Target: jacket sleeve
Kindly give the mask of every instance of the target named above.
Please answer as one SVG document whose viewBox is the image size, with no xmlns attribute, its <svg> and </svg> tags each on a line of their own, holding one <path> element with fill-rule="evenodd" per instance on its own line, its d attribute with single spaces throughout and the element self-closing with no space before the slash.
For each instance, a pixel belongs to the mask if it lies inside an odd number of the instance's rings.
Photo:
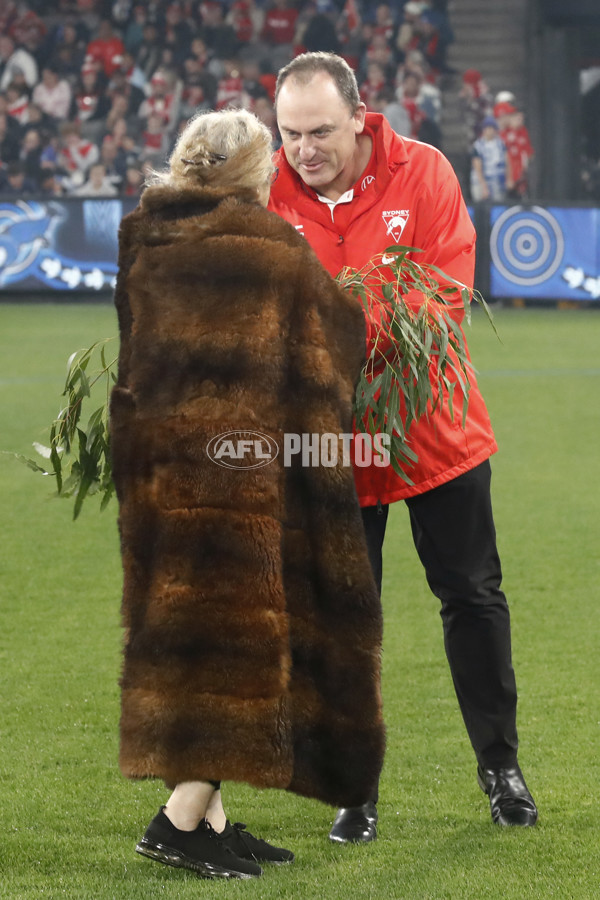
<svg viewBox="0 0 600 900">
<path fill-rule="evenodd" d="M 438 158 L 438 177 L 434 179 L 420 201 L 417 216 L 416 246 L 422 248 L 422 252 L 414 255 L 414 261 L 427 266 L 434 265 L 446 274 L 472 291 L 475 259 L 475 230 L 469 215 L 456 177 L 448 161 L 440 154 Z M 462 320 L 464 305 L 459 290 L 453 296 L 453 306 L 459 310 L 457 321 Z M 410 293 L 406 300 L 417 307 L 422 301 L 422 295 L 418 292 Z M 451 287 L 453 282 L 434 273 L 434 277 L 439 278 L 440 288 Z"/>
<path fill-rule="evenodd" d="M 416 226 L 412 244 L 421 251 L 408 255 L 412 262 L 425 267 L 434 266 L 450 278 L 445 278 L 438 272 L 429 270 L 429 276 L 439 284 L 439 291 L 455 286 L 452 279 L 472 292 L 475 257 L 475 230 L 464 202 L 458 181 L 450 164 L 442 154 L 436 154 L 435 165 L 430 168 L 429 177 L 418 200 L 415 212 Z M 446 302 L 439 302 L 440 308 L 446 309 L 459 325 L 464 317 L 464 303 L 459 287 L 451 294 L 445 294 Z M 367 323 L 368 345 L 370 348 L 380 328 L 381 307 L 373 309 Z M 410 290 L 403 297 L 410 308 L 417 310 L 425 301 L 424 293 L 417 290 Z"/>
</svg>

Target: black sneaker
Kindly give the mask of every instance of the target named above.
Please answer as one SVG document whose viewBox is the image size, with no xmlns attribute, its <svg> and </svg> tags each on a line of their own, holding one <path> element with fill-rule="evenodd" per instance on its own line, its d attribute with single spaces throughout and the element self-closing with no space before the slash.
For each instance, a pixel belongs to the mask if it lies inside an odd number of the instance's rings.
<svg viewBox="0 0 600 900">
<path fill-rule="evenodd" d="M 246 830 L 246 825 L 242 823 L 231 824 L 227 819 L 226 827 L 218 836 L 222 843 L 227 847 L 239 858 L 277 864 L 285 864 L 294 861 L 294 852 L 285 849 L 274 847 L 267 842 L 254 836 Z"/>
<path fill-rule="evenodd" d="M 176 828 L 166 815 L 162 806 L 158 813 L 149 825 L 144 836 L 136 846 L 136 851 L 142 855 L 171 866 L 188 869 L 203 878 L 248 878 L 260 876 L 263 870 L 250 858 L 239 858 L 212 828 L 204 818 L 194 831 L 183 831 Z"/>
</svg>

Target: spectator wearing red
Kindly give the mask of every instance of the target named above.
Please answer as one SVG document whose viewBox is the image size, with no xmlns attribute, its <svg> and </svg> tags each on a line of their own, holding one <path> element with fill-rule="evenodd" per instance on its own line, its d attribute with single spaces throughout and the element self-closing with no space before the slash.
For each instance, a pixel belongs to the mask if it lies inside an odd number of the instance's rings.
<svg viewBox="0 0 600 900">
<path fill-rule="evenodd" d="M 125 183 L 122 189 L 122 195 L 129 197 L 137 197 L 141 195 L 144 187 L 144 177 L 140 168 L 137 165 L 133 164 L 127 167 Z"/>
<path fill-rule="evenodd" d="M 377 98 L 387 83 L 385 68 L 378 62 L 370 62 L 367 66 L 367 72 L 366 79 L 360 87 L 359 92 L 361 101 L 365 103 L 368 111 L 372 112 L 377 111 L 378 102 Z"/>
<path fill-rule="evenodd" d="M 442 95 L 440 89 L 432 78 L 432 74 L 422 54 L 418 51 L 411 51 L 407 54 L 404 64 L 398 68 L 396 75 L 396 86 L 401 85 L 404 75 L 409 72 L 415 74 L 420 84 L 418 99 L 419 105 L 429 119 L 433 120 L 437 125 L 441 125 Z"/>
<path fill-rule="evenodd" d="M 388 43 L 391 45 L 394 43 L 396 35 L 396 24 L 393 13 L 388 3 L 380 3 L 375 7 L 374 26 L 374 33 L 383 35 Z"/>
<path fill-rule="evenodd" d="M 150 94 L 141 104 L 138 112 L 139 118 L 148 120 L 152 116 L 158 116 L 162 123 L 163 129 L 168 132 L 174 128 L 178 118 L 178 99 L 171 81 L 166 72 L 157 70 L 152 77 L 150 83 Z"/>
<path fill-rule="evenodd" d="M 294 43 L 299 10 L 290 5 L 289 0 L 273 0 L 266 12 L 261 38 L 269 48 L 269 56 L 273 67 L 277 70 L 288 62 L 294 56 Z"/>
<path fill-rule="evenodd" d="M 121 39 L 115 33 L 109 19 L 103 19 L 100 23 L 98 27 L 97 37 L 88 43 L 86 50 L 86 56 L 100 64 L 107 78 L 110 78 L 116 69 L 120 66 L 124 50 L 124 45 Z"/>
<path fill-rule="evenodd" d="M 270 70 L 269 64 L 263 61 L 261 71 L 260 81 L 272 103 L 274 103 L 277 76 L 274 72 Z"/>
<path fill-rule="evenodd" d="M 437 75 L 443 71 L 445 66 L 445 47 L 441 37 L 438 18 L 434 12 L 426 8 L 420 15 L 415 23 L 413 36 L 408 45 L 407 50 L 421 50 L 428 64 Z"/>
<path fill-rule="evenodd" d="M 510 102 L 496 102 L 493 107 L 492 113 L 497 122 L 500 134 L 509 127 L 512 114 L 516 111 L 516 107 Z"/>
<path fill-rule="evenodd" d="M 96 65 L 87 62 L 83 67 L 77 81 L 71 103 L 69 118 L 81 125 L 87 127 L 87 123 L 97 123 L 99 128 L 108 113 L 110 106 L 105 90 L 104 79 Z"/>
<path fill-rule="evenodd" d="M 264 40 L 273 45 L 292 44 L 294 39 L 298 14 L 298 10 L 289 5 L 288 0 L 272 0 L 272 4 L 267 11 L 263 28 L 262 36 Z"/>
<path fill-rule="evenodd" d="M 245 90 L 239 60 L 224 60 L 225 73 L 223 78 L 219 80 L 217 89 L 216 104 L 216 110 L 228 108 L 248 108 L 249 104 L 249 97 Z"/>
<path fill-rule="evenodd" d="M 250 43 L 256 38 L 255 21 L 252 15 L 252 7 L 249 0 L 234 0 L 230 7 L 229 12 L 226 18 L 226 24 L 229 24 L 234 29 L 237 39 L 241 43 Z"/>
<path fill-rule="evenodd" d="M 355 72 L 359 68 L 361 53 L 361 30 L 362 24 L 356 0 L 347 0 L 336 20 L 336 32 L 340 46 L 340 54 Z"/>
<path fill-rule="evenodd" d="M 90 167 L 99 160 L 99 148 L 94 142 L 82 137 L 78 123 L 67 121 L 62 123 L 59 129 L 60 139 L 57 157 L 57 162 L 59 169 L 66 178 L 66 185 L 70 191 L 82 185 L 86 179 Z"/>
<path fill-rule="evenodd" d="M 529 165 L 534 153 L 528 130 L 524 122 L 524 114 L 510 103 L 497 103 L 494 107 L 494 115 L 498 122 L 501 138 L 505 143 L 507 152 L 508 182 L 511 186 L 507 192 L 508 197 L 515 199 L 522 199 L 528 195 L 528 175 Z"/>
<path fill-rule="evenodd" d="M 171 143 L 168 131 L 165 128 L 163 117 L 157 113 L 151 113 L 147 118 L 145 128 L 142 134 L 142 149 L 140 155 L 141 159 L 156 158 L 160 158 L 163 162 L 169 149 Z"/>
<path fill-rule="evenodd" d="M 30 99 L 28 91 L 23 89 L 17 82 L 12 82 L 7 88 L 5 92 L 6 102 L 6 112 L 20 125 L 24 124 Z"/>
<path fill-rule="evenodd" d="M 410 137 L 418 140 L 421 127 L 425 121 L 427 117 L 420 104 L 420 93 L 421 83 L 417 74 L 411 70 L 404 73 L 401 84 L 397 91 L 397 96 L 400 101 L 408 113 L 411 124 L 411 130 Z"/>
<path fill-rule="evenodd" d="M 342 32 L 347 34 L 356 32 L 360 29 L 361 23 L 361 17 L 357 0 L 345 0 L 339 21 Z"/>
<path fill-rule="evenodd" d="M 361 68 L 368 66 L 372 62 L 376 62 L 382 65 L 386 71 L 393 69 L 394 63 L 394 53 L 393 49 L 383 34 L 374 33 L 366 49 Z"/>
<path fill-rule="evenodd" d="M 411 48 L 416 37 L 418 28 L 418 22 L 421 15 L 427 8 L 427 3 L 414 0 L 410 0 L 405 5 L 403 9 L 403 17 L 397 34 L 396 43 L 397 49 L 405 53 Z"/>
</svg>

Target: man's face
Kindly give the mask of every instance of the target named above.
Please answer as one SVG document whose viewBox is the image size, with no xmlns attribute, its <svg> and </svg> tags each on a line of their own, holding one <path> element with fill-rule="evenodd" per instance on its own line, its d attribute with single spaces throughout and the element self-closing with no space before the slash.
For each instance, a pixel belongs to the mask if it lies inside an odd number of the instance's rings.
<svg viewBox="0 0 600 900">
<path fill-rule="evenodd" d="M 357 170 L 358 150 L 357 137 L 363 132 L 366 107 L 362 103 L 354 114 L 340 94 L 332 78 L 327 73 L 317 73 L 307 85 L 298 84 L 291 75 L 284 83 L 277 98 L 277 120 L 287 161 L 307 185 L 316 191 L 335 200 L 352 186 L 361 173 Z"/>
</svg>

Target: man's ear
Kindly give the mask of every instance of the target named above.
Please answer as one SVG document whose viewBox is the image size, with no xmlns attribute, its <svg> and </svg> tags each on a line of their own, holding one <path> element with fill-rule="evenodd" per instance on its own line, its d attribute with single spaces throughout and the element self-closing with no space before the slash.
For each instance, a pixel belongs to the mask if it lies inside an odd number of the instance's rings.
<svg viewBox="0 0 600 900">
<path fill-rule="evenodd" d="M 358 106 L 356 111 L 353 117 L 355 124 L 355 133 L 359 134 L 363 132 L 365 125 L 365 120 L 367 108 L 365 104 L 362 101 Z"/>
</svg>

